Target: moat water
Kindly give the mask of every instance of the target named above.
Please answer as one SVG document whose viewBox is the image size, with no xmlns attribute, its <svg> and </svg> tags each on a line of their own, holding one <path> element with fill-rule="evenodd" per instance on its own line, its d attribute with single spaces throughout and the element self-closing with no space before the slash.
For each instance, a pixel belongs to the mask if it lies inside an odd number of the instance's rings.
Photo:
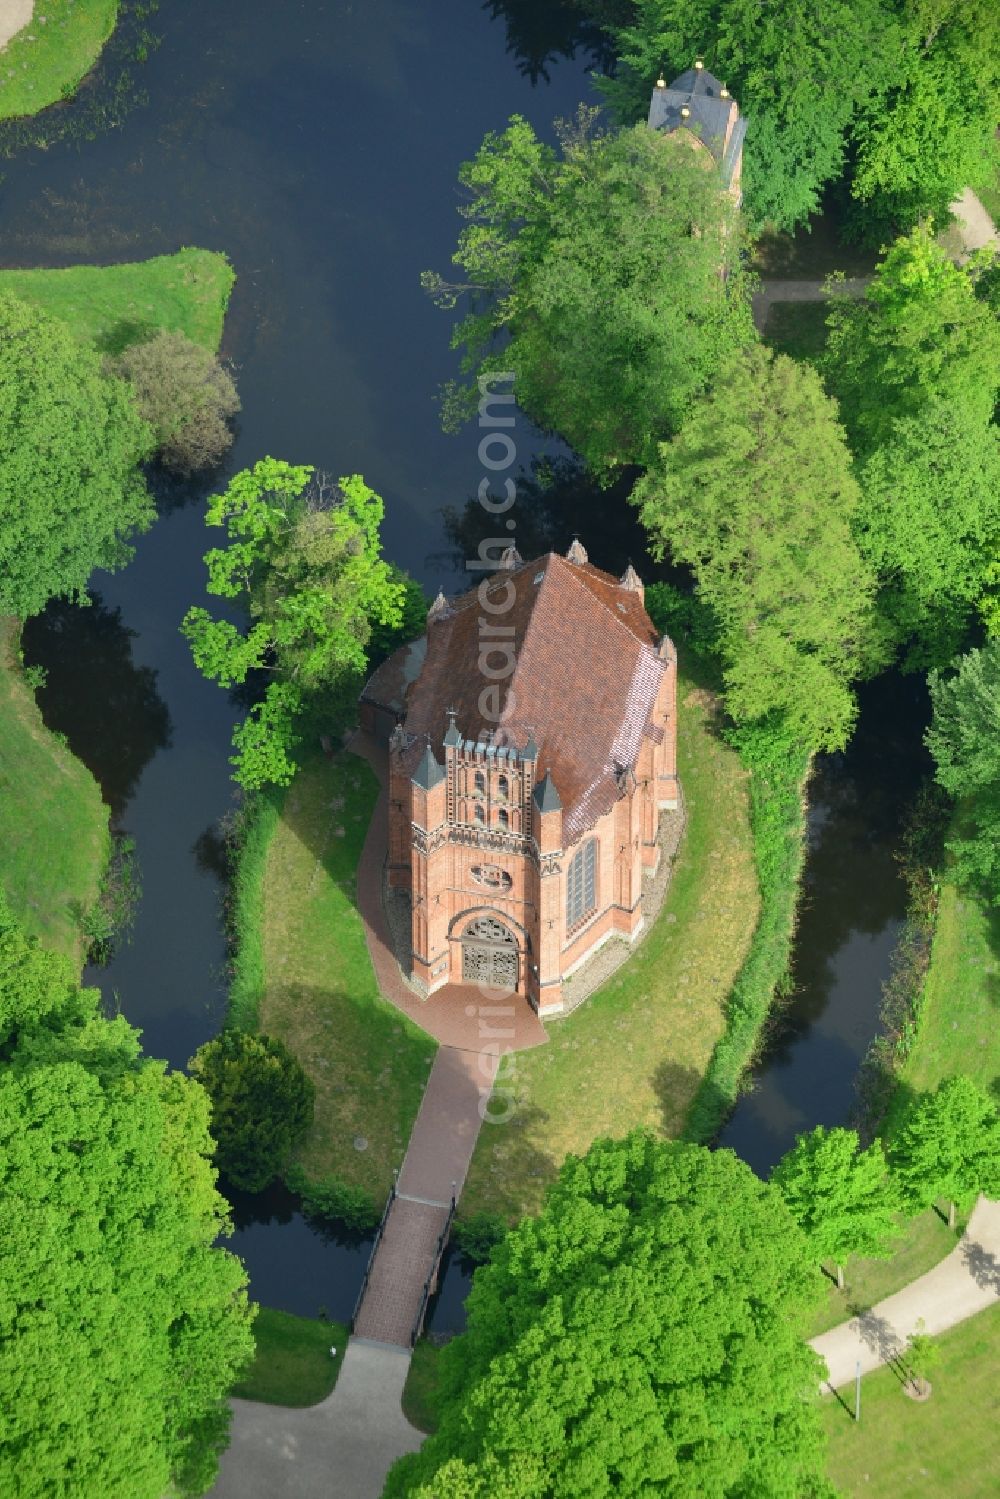
<svg viewBox="0 0 1000 1499">
<path fill-rule="evenodd" d="M 236 365 L 243 410 L 227 473 L 269 454 L 343 473 L 360 471 L 386 500 L 385 550 L 433 591 L 460 585 L 462 557 L 477 538 L 469 502 L 480 476 L 476 435 L 443 436 L 433 396 L 456 369 L 449 320 L 419 290 L 420 270 L 447 267 L 459 226 L 457 166 L 516 111 L 544 133 L 591 95 L 589 37 L 570 34 L 562 6 L 481 5 L 478 0 L 367 0 L 364 5 L 303 0 L 166 0 L 150 24 L 163 40 L 138 74 L 149 98 L 117 131 L 21 154 L 3 165 L 0 207 L 4 264 L 49 266 L 140 259 L 192 244 L 227 252 L 237 273 L 223 351 Z M 204 484 L 164 494 L 160 517 L 123 573 L 95 576 L 90 610 L 53 607 L 25 631 L 26 656 L 49 670 L 42 711 L 99 778 L 117 825 L 135 838 L 143 888 L 131 940 L 106 968 L 87 974 L 142 1032 L 146 1049 L 180 1067 L 223 1021 L 225 990 L 218 824 L 234 803 L 228 758 L 238 706 L 195 671 L 177 625 L 190 605 L 204 601 Z M 806 891 L 797 945 L 795 997 L 773 1033 L 752 1093 L 740 1103 L 722 1138 L 764 1171 L 803 1127 L 847 1116 L 857 1064 L 877 1026 L 879 997 L 905 901 L 892 856 L 900 812 L 915 777 L 921 701 L 915 687 L 893 680 L 866 691 L 860 730 L 848 753 L 821 762 L 813 785 Z M 350 1315 L 364 1269 L 369 1241 L 315 1232 L 291 1195 L 277 1188 L 255 1200 L 235 1196 L 233 1247 L 245 1257 L 258 1300 L 304 1314 Z M 618 570 L 641 553 L 641 538 L 619 495 L 596 496 L 567 465 L 543 495 L 531 466 L 557 449 L 521 418 L 515 436 L 524 473 L 516 536 L 523 553 L 581 535 L 596 563 Z M 429 1324 L 438 1332 L 460 1327 L 469 1275 L 453 1255 Z"/>
</svg>

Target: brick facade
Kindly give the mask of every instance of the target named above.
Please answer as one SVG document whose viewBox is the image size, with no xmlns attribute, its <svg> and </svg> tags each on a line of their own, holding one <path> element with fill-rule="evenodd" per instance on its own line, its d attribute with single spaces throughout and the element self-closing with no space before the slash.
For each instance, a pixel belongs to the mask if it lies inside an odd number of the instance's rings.
<svg viewBox="0 0 1000 1499">
<path fill-rule="evenodd" d="M 631 567 L 621 581 L 591 567 L 577 542 L 566 560 L 553 554 L 525 565 L 509 550 L 501 572 L 459 600 L 437 600 L 429 616 L 426 642 L 405 647 L 379 669 L 361 696 L 362 727 L 389 737 L 389 882 L 410 892 L 412 917 L 412 980 L 427 994 L 450 982 L 516 989 L 542 1014 L 559 1012 L 563 979 L 611 935 L 633 938 L 643 927 L 642 876 L 659 862 L 656 834 L 660 808 L 676 806 L 676 656 L 669 638 L 658 638 L 642 604 L 642 586 Z M 491 724 L 483 721 L 482 704 L 492 705 L 490 641 L 502 640 L 512 668 Z M 503 635 L 495 635 L 498 602 L 512 598 Z"/>
</svg>

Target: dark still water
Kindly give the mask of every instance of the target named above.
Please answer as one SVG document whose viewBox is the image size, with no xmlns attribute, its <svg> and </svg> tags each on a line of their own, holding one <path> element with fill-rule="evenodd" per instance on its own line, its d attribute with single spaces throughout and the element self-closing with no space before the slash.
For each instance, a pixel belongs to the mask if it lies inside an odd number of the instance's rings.
<svg viewBox="0 0 1000 1499">
<path fill-rule="evenodd" d="M 516 111 L 542 131 L 590 98 L 591 34 L 556 0 L 532 7 L 465 0 L 282 0 L 164 0 L 152 23 L 163 42 L 138 73 L 149 103 L 126 117 L 123 130 L 5 161 L 0 186 L 1 253 L 7 265 L 56 265 L 141 259 L 192 244 L 226 252 L 237 274 L 223 350 L 235 363 L 243 408 L 228 474 L 268 454 L 342 473 L 360 471 L 386 500 L 385 550 L 433 590 L 457 586 L 480 524 L 468 507 L 481 475 L 475 429 L 453 438 L 440 433 L 434 393 L 456 370 L 448 316 L 433 307 L 418 287 L 423 268 L 447 269 L 459 227 L 457 166 Z M 216 827 L 234 801 L 228 758 L 237 705 L 195 671 L 177 627 L 189 606 L 206 602 L 204 498 L 227 474 L 169 498 L 126 571 L 94 577 L 90 610 L 54 607 L 25 631 L 26 658 L 49 669 L 42 710 L 97 776 L 118 826 L 135 838 L 143 888 L 131 942 L 89 979 L 142 1030 L 147 1051 L 180 1067 L 222 1021 L 226 993 Z M 914 770 L 902 749 L 907 688 L 894 707 L 870 693 L 852 751 L 823 765 L 814 787 L 812 843 L 796 974 L 798 993 L 765 1063 L 756 1093 L 741 1104 L 724 1137 L 761 1170 L 782 1152 L 796 1129 L 847 1114 L 855 1065 L 876 1025 L 879 992 L 903 902 L 891 857 L 897 814 Z M 237 1203 L 235 1246 L 249 1264 L 253 1295 L 287 1310 L 348 1316 L 365 1266 L 367 1243 L 318 1236 L 286 1193 Z M 514 434 L 523 471 L 516 538 L 524 556 L 580 534 L 596 563 L 616 569 L 642 557 L 642 540 L 619 492 L 596 497 L 563 456 L 544 482 L 537 461 L 560 451 L 520 418 Z M 451 1257 L 429 1324 L 437 1332 L 460 1326 L 467 1279 L 458 1256 Z"/>
<path fill-rule="evenodd" d="M 929 766 L 921 737 L 928 718 L 926 691 L 918 679 L 890 675 L 866 686 L 860 694 L 861 712 L 857 731 L 846 753 L 821 757 L 810 787 L 807 856 L 792 975 L 794 989 L 789 1005 L 776 1021 L 749 1093 L 740 1100 L 718 1142 L 734 1149 L 763 1176 L 801 1133 L 817 1124 L 845 1124 L 851 1115 L 858 1064 L 877 1031 L 882 987 L 905 912 L 906 892 L 896 858 L 902 821 Z"/>
</svg>

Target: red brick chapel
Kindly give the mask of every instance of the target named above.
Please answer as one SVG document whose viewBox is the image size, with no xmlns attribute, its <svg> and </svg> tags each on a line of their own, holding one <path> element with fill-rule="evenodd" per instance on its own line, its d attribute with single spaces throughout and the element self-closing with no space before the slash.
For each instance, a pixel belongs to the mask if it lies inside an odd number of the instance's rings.
<svg viewBox="0 0 1000 1499">
<path fill-rule="evenodd" d="M 591 565 L 579 541 L 564 556 L 553 553 L 526 563 L 509 547 L 496 573 L 474 590 L 450 600 L 439 594 L 428 614 L 426 635 L 396 651 L 371 677 L 361 697 L 361 727 L 389 744 L 388 882 L 411 895 L 412 983 L 428 995 L 451 981 L 522 993 L 541 1016 L 562 1010 L 562 982 L 611 936 L 633 940 L 643 928 L 643 877 L 659 863 L 659 811 L 676 807 L 676 655 L 670 639 L 658 635 L 645 609 L 643 584 L 631 565 L 619 580 Z"/>
</svg>

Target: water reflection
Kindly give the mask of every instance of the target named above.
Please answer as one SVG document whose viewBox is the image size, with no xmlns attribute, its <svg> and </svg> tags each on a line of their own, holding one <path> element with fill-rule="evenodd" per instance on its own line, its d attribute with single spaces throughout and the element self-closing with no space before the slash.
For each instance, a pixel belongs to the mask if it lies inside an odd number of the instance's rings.
<svg viewBox="0 0 1000 1499">
<path fill-rule="evenodd" d="M 350 1320 L 370 1255 L 373 1238 L 303 1216 L 300 1199 L 278 1182 L 258 1194 L 245 1193 L 223 1181 L 220 1185 L 231 1205 L 235 1232 L 222 1242 L 242 1259 L 249 1273 L 251 1298 L 265 1305 L 311 1318 L 323 1315 L 342 1323 Z"/>
<path fill-rule="evenodd" d="M 543 4 L 536 0 L 485 0 L 484 7 L 494 19 L 502 19 L 506 25 L 507 49 L 517 60 L 519 70 L 535 84 L 541 80 L 550 81 L 550 66 L 560 59 L 574 59 L 578 55 L 591 66 L 606 71 L 613 65 L 614 48 L 606 32 L 584 13 L 585 8 L 581 3 Z M 616 18 L 609 15 L 609 19 L 627 20 L 630 7 L 623 3 Z"/>
<path fill-rule="evenodd" d="M 48 678 L 37 699 L 48 728 L 66 734 L 73 752 L 95 776 L 116 821 L 135 792 L 142 772 L 156 753 L 171 746 L 171 723 L 168 709 L 158 690 L 156 670 L 133 660 L 133 644 L 138 633 L 125 625 L 121 607 L 107 607 L 99 594 L 93 594 L 89 608 L 58 601 L 24 625 L 23 646 L 26 663 L 44 665 Z"/>
<path fill-rule="evenodd" d="M 906 894 L 896 857 L 903 820 L 929 764 L 921 739 L 928 715 L 926 692 L 919 679 L 888 675 L 862 688 L 859 725 L 847 753 L 822 759 L 810 790 L 809 843 L 792 974 L 794 996 L 775 1022 L 750 1093 L 741 1099 L 720 1137 L 763 1175 L 791 1145 L 796 1134 L 817 1124 L 844 1124 L 852 1113 L 857 1066 L 878 1029 L 882 989 L 905 912 Z"/>
</svg>

